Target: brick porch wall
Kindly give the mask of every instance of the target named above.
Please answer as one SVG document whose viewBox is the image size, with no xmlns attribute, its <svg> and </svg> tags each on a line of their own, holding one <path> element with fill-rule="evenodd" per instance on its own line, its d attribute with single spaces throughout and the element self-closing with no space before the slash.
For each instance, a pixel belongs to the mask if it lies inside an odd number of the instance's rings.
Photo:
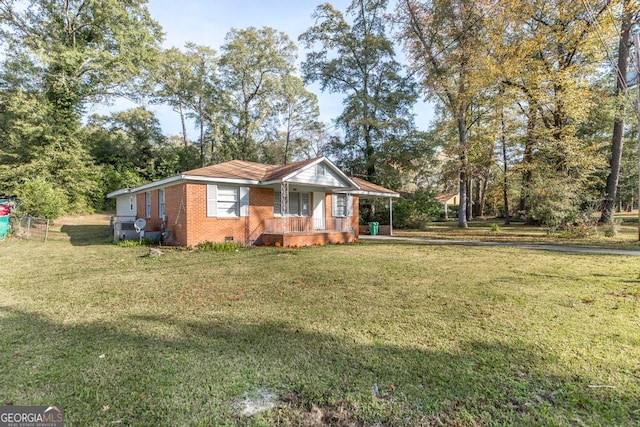
<svg viewBox="0 0 640 427">
<path fill-rule="evenodd" d="M 260 245 L 275 246 L 277 242 L 281 247 L 298 247 L 329 244 L 339 244 L 350 243 L 356 240 L 354 233 L 350 232 L 311 232 L 307 233 L 303 232 L 302 233 L 280 234 L 262 234 Z"/>
</svg>

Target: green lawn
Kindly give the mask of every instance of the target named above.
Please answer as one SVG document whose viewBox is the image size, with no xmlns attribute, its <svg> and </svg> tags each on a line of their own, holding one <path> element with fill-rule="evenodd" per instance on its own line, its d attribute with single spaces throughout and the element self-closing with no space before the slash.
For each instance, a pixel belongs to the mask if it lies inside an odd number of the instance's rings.
<svg viewBox="0 0 640 427">
<path fill-rule="evenodd" d="M 64 406 L 68 425 L 307 425 L 638 425 L 640 421 L 640 265 L 637 257 L 578 255 L 500 248 L 368 243 L 298 249 L 258 248 L 227 253 L 168 250 L 162 257 L 147 257 L 143 247 L 125 248 L 106 243 L 105 226 L 89 216 L 51 233 L 49 242 L 6 240 L 0 242 L 0 404 Z M 251 417 L 241 415 L 243 400 L 265 394 L 277 395 L 278 407 Z"/>
<path fill-rule="evenodd" d="M 590 226 L 582 228 L 576 227 L 573 232 L 559 231 L 550 233 L 541 226 L 527 225 L 521 222 L 513 222 L 509 225 L 504 225 L 504 219 L 495 218 L 483 219 L 476 219 L 470 222 L 468 229 L 461 229 L 457 227 L 457 220 L 442 221 L 429 223 L 425 230 L 394 230 L 394 235 L 408 237 L 421 237 L 429 239 L 490 241 L 519 242 L 533 244 L 545 244 L 581 246 L 635 250 L 640 250 L 638 223 L 638 214 L 616 214 L 615 235 L 607 237 L 604 233 L 612 227 L 605 225 Z M 492 229 L 495 223 L 498 229 Z"/>
</svg>

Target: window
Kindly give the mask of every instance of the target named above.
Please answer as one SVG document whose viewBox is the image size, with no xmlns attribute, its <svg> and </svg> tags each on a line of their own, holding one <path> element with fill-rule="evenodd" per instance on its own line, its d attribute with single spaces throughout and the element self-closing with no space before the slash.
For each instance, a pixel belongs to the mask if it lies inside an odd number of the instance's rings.
<svg viewBox="0 0 640 427">
<path fill-rule="evenodd" d="M 220 186 L 209 184 L 207 187 L 206 210 L 208 217 L 245 217 L 249 215 L 249 187 Z"/>
<path fill-rule="evenodd" d="M 151 218 L 151 193 L 149 192 L 145 192 L 145 217 L 147 218 Z"/>
<path fill-rule="evenodd" d="M 348 207 L 347 198 L 347 194 L 333 194 L 332 198 L 333 202 L 333 217 L 348 217 L 348 212 L 347 205 Z"/>
<path fill-rule="evenodd" d="M 288 215 L 293 216 L 310 216 L 310 193 L 289 192 L 289 206 Z M 281 192 L 277 191 L 274 194 L 274 215 L 282 215 Z"/>
<path fill-rule="evenodd" d="M 159 203 L 158 206 L 158 214 L 161 219 L 164 217 L 165 213 L 165 194 L 164 190 L 158 190 Z"/>
<path fill-rule="evenodd" d="M 217 186 L 217 217 L 233 217 L 238 216 L 238 187 L 227 187 Z"/>
</svg>

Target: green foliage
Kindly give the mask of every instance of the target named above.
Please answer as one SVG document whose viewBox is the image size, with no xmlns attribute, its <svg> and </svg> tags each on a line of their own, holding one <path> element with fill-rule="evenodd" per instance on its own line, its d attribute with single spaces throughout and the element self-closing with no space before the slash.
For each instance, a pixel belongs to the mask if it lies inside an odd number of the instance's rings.
<svg viewBox="0 0 640 427">
<path fill-rule="evenodd" d="M 496 223 L 492 223 L 491 227 L 491 231 L 494 233 L 498 233 L 500 230 L 500 228 L 498 224 Z"/>
<path fill-rule="evenodd" d="M 133 239 L 129 240 L 125 239 L 122 239 L 116 242 L 116 245 L 122 247 L 129 247 L 148 246 L 153 244 L 157 242 L 152 239 L 144 238 L 140 239 Z"/>
<path fill-rule="evenodd" d="M 221 86 L 227 97 L 223 107 L 222 118 L 226 131 L 223 149 L 219 155 L 226 159 L 259 160 L 260 151 L 259 146 L 265 135 L 265 129 L 272 129 L 278 118 L 278 102 L 282 96 L 284 80 L 294 73 L 297 48 L 285 33 L 268 27 L 259 29 L 250 27 L 242 30 L 232 29 L 226 36 L 226 43 L 221 47 L 220 70 Z"/>
<path fill-rule="evenodd" d="M 26 7 L 14 7 L 14 2 L 1 2 L 0 7 L 0 35 L 8 48 L 0 77 L 3 87 L 0 112 L 0 132 L 8 142 L 1 150 L 0 182 L 11 192 L 17 192 L 20 185 L 40 176 L 65 195 L 60 203 L 67 212 L 88 212 L 103 198 L 104 192 L 99 181 L 100 175 L 84 145 L 81 117 L 86 103 L 119 94 L 136 93 L 133 87 L 146 66 L 153 62 L 161 36 L 160 27 L 150 17 L 144 2 L 125 3 L 114 0 L 98 1 L 63 1 L 34 0 Z"/>
<path fill-rule="evenodd" d="M 444 206 L 435 199 L 435 192 L 429 189 L 421 189 L 403 198 L 394 199 L 393 204 L 393 223 L 395 228 L 414 229 L 425 229 L 428 223 L 444 215 Z M 360 210 L 360 222 L 364 223 L 376 221 L 382 224 L 388 224 L 389 220 L 389 207 L 387 199 L 367 199 L 361 201 Z"/>
<path fill-rule="evenodd" d="M 344 95 L 344 109 L 336 122 L 344 132 L 344 139 L 333 139 L 330 151 L 340 160 L 341 166 L 355 174 L 360 174 L 375 182 L 382 182 L 376 170 L 385 164 L 396 169 L 405 169 L 411 163 L 394 164 L 387 155 L 394 149 L 386 150 L 382 147 L 390 140 L 395 147 L 407 147 L 418 141 L 415 137 L 415 127 L 411 110 L 417 99 L 416 85 L 411 77 L 403 75 L 400 63 L 396 60 L 394 47 L 387 31 L 386 9 L 388 4 L 386 0 L 352 1 L 344 15 L 328 3 L 318 6 L 314 15 L 317 23 L 301 35 L 300 39 L 310 51 L 301 67 L 306 82 L 319 82 L 322 91 Z"/>
<path fill-rule="evenodd" d="M 209 251 L 218 252 L 234 252 L 241 249 L 245 246 L 239 243 L 229 242 L 215 242 L 207 241 L 196 246 L 196 251 L 201 252 L 211 252 Z"/>
<path fill-rule="evenodd" d="M 28 180 L 15 188 L 20 201 L 20 213 L 42 218 L 47 218 L 53 220 L 59 217 L 65 213 L 66 203 L 67 199 L 65 194 L 60 188 L 56 188 L 42 177 L 39 177 Z"/>
<path fill-rule="evenodd" d="M 620 226 L 622 221 L 618 219 L 617 220 L 611 221 L 602 225 L 602 231 L 604 236 L 610 238 L 617 237 L 620 233 Z"/>
</svg>

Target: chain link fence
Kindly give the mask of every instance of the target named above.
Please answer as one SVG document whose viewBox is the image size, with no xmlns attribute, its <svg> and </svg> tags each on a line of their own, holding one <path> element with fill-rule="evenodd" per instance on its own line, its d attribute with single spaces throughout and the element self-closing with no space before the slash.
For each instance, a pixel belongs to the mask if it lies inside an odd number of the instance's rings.
<svg viewBox="0 0 640 427">
<path fill-rule="evenodd" d="M 12 237 L 17 238 L 47 242 L 49 235 L 50 220 L 45 218 L 40 218 L 29 216 L 19 217 L 11 216 L 9 221 L 10 227 L 9 233 Z"/>
</svg>

